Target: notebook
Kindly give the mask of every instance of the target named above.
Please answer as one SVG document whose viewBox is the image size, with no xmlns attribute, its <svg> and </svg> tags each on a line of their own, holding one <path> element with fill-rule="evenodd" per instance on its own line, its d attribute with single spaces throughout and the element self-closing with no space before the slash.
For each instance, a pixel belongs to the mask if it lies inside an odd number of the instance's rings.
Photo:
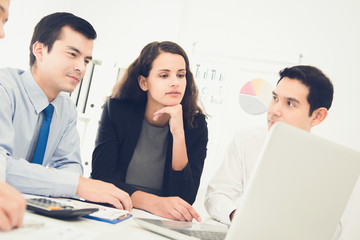
<svg viewBox="0 0 360 240">
<path fill-rule="evenodd" d="M 265 239 L 270 240 L 329 240 L 333 239 L 341 217 L 360 174 L 360 153 L 284 123 L 276 123 L 272 127 L 267 137 L 258 162 L 240 201 L 232 223 L 226 235 L 225 240 L 250 240 L 254 239 L 259 240 Z M 202 237 L 192 238 L 186 233 L 187 238 L 173 235 L 174 229 L 162 226 L 162 234 L 174 239 L 207 239 Z M 143 227 L 159 233 L 158 226 L 153 223 L 142 224 L 144 220 L 140 220 Z"/>
</svg>

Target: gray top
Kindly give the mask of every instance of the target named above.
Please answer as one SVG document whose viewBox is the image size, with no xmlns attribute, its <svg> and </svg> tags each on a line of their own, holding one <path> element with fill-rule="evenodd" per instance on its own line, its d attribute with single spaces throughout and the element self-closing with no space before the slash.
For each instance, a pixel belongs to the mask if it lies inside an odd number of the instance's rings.
<svg viewBox="0 0 360 240">
<path fill-rule="evenodd" d="M 168 143 L 167 138 L 169 130 L 169 126 L 161 127 L 157 127 L 150 125 L 144 118 L 142 125 L 141 133 L 131 160 L 128 167 L 126 177 L 126 183 L 130 184 L 143 191 L 158 195 L 162 194 L 163 177 L 166 158 L 167 147 Z"/>
</svg>

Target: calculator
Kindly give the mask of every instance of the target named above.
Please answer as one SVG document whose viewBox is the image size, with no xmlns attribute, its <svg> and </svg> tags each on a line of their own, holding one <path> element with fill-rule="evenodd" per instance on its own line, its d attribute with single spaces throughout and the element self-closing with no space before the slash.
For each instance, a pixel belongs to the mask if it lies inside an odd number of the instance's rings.
<svg viewBox="0 0 360 240">
<path fill-rule="evenodd" d="M 83 216 L 90 214 L 99 210 L 98 208 L 84 207 L 74 207 L 69 204 L 60 202 L 55 200 L 44 198 L 30 198 L 26 199 L 27 205 L 27 209 L 35 212 L 36 213 L 44 215 L 50 217 L 62 219 L 68 219 L 75 218 Z"/>
</svg>

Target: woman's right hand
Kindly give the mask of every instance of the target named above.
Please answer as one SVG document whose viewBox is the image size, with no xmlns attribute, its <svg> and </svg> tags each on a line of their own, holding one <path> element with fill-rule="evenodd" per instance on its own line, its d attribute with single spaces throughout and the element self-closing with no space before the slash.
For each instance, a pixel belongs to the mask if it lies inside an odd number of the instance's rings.
<svg viewBox="0 0 360 240">
<path fill-rule="evenodd" d="M 199 215 L 191 205 L 179 197 L 161 197 L 151 194 L 140 191 L 135 191 L 131 196 L 134 207 L 148 211 L 158 216 L 174 220 L 191 222 L 194 219 L 200 223 L 201 219 Z"/>
</svg>

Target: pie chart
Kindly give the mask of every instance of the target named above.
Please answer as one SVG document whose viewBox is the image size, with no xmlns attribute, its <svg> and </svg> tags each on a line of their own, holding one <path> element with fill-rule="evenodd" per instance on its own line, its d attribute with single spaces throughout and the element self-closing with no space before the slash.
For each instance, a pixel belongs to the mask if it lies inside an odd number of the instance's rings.
<svg viewBox="0 0 360 240">
<path fill-rule="evenodd" d="M 246 82 L 243 86 L 240 91 L 239 100 L 240 105 L 244 111 L 252 115 L 258 115 L 266 112 L 272 96 L 273 86 L 268 82 L 262 79 L 253 79 L 253 80 Z"/>
</svg>

